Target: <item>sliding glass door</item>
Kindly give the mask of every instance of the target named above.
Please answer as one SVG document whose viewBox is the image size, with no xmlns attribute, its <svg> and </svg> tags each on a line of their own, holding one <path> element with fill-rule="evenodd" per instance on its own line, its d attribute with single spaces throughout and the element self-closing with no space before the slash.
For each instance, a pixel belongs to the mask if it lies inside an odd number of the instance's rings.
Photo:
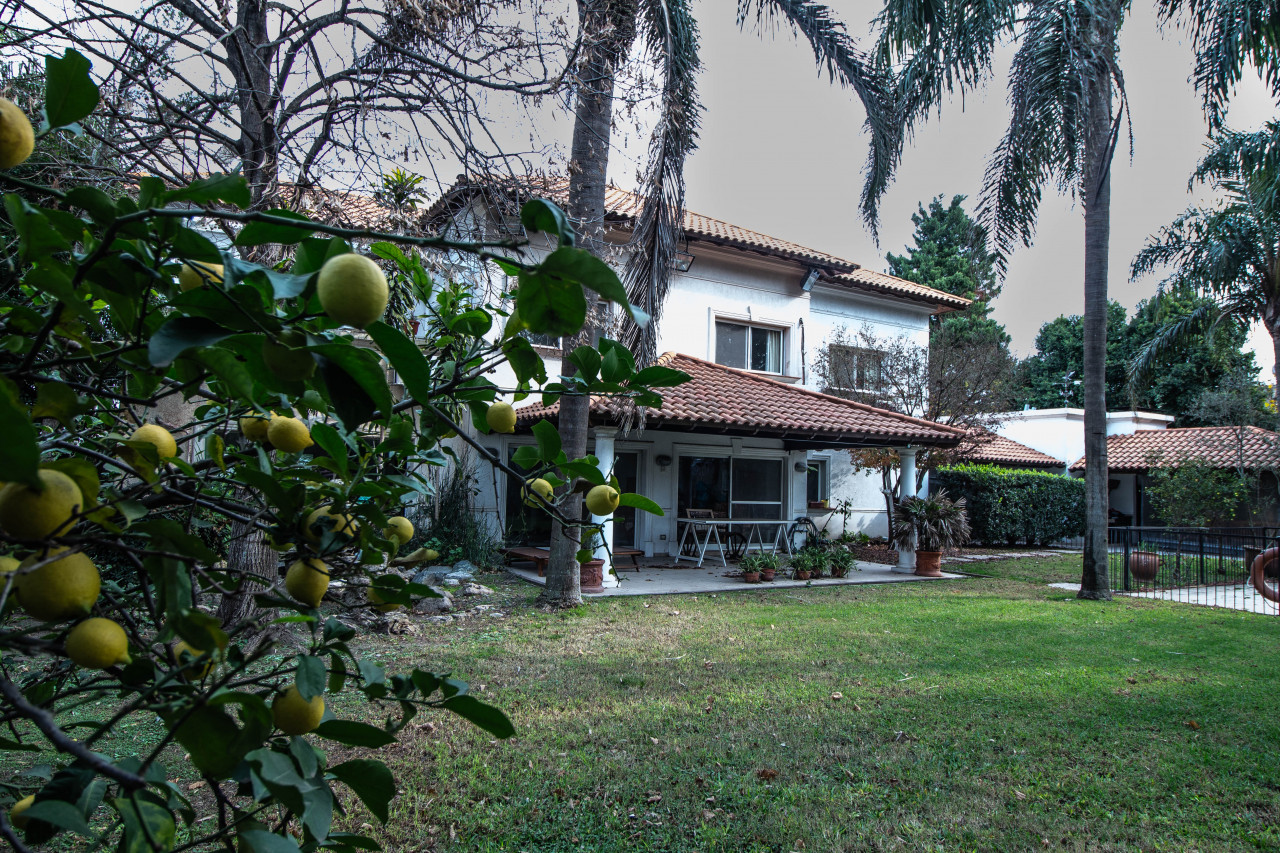
<svg viewBox="0 0 1280 853">
<path fill-rule="evenodd" d="M 784 461 L 779 459 L 744 457 L 681 456 L 679 461 L 678 514 L 684 517 L 689 509 L 712 511 L 714 517 L 752 519 L 784 519 L 785 494 Z"/>
</svg>

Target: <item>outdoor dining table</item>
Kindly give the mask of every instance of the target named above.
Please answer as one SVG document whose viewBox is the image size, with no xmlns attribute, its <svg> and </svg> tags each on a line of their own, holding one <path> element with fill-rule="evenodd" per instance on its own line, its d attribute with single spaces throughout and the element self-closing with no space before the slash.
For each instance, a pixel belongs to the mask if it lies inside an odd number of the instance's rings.
<svg viewBox="0 0 1280 853">
<path fill-rule="evenodd" d="M 720 535 L 720 530 L 730 531 L 746 528 L 746 549 L 750 549 L 754 543 L 762 552 L 767 547 L 776 555 L 780 546 L 788 555 L 792 554 L 790 537 L 786 530 L 794 522 L 790 519 L 705 518 L 679 517 L 677 523 L 684 526 L 678 541 L 676 561 L 696 561 L 697 566 L 701 566 L 712 543 L 718 546 L 718 553 L 723 565 L 727 567 L 725 544 Z M 696 550 L 696 556 L 685 554 L 686 544 L 692 545 L 692 550 Z"/>
</svg>

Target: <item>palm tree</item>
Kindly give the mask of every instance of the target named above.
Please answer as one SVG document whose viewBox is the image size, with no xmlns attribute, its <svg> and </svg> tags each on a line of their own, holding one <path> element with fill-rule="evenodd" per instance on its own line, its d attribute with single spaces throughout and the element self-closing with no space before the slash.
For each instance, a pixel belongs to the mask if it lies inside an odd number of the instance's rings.
<svg viewBox="0 0 1280 853">
<path fill-rule="evenodd" d="M 648 164 L 639 189 L 641 203 L 632 234 L 624 279 L 631 302 L 643 307 L 653 319 L 646 327 L 625 326 L 620 337 L 644 364 L 656 357 L 656 330 L 669 284 L 671 264 L 680 236 L 684 206 L 683 165 L 696 144 L 701 108 L 695 87 L 699 66 L 697 28 L 688 0 L 577 0 L 583 37 L 571 153 L 568 211 L 592 251 L 601 246 L 614 84 L 617 72 L 635 38 L 641 40 L 646 60 L 660 70 L 659 116 L 651 137 Z M 785 25 L 809 41 L 818 64 L 832 80 L 852 89 L 864 105 L 872 139 L 862 210 L 873 228 L 875 203 L 890 181 L 902 147 L 885 74 L 856 49 L 846 30 L 825 5 L 807 0 L 739 0 L 737 11 L 739 26 L 754 18 L 762 30 Z M 579 530 L 553 523 L 551 556 L 542 601 L 553 606 L 573 606 L 581 601 L 575 556 L 579 543 Z M 586 455 L 588 404 L 586 397 L 561 397 L 559 424 L 564 451 L 572 457 Z M 581 496 L 570 496 L 560 505 L 568 518 L 580 514 Z M 574 369 L 567 359 L 561 359 L 567 376 Z M 565 341 L 565 354 L 580 341 Z"/>
<path fill-rule="evenodd" d="M 1280 370 L 1280 226 L 1280 209 L 1277 205 L 1277 172 L 1274 166 L 1248 155 L 1271 144 L 1263 134 L 1225 133 L 1215 136 L 1192 181 L 1207 183 L 1224 195 L 1215 207 L 1189 209 L 1154 236 L 1132 262 L 1131 272 L 1133 279 L 1166 268 L 1172 270 L 1159 284 L 1159 293 L 1194 291 L 1208 300 L 1189 315 L 1165 326 L 1136 356 L 1131 369 L 1131 382 L 1141 379 L 1161 357 L 1179 348 L 1189 338 L 1227 323 L 1245 327 L 1260 321 L 1270 334 Z M 1280 379 L 1275 386 L 1276 399 L 1280 401 Z"/>
<path fill-rule="evenodd" d="M 995 47 L 1005 38 L 1019 44 L 1009 75 L 1010 124 L 989 162 L 978 218 L 991 234 L 1001 262 L 1017 244 L 1030 245 L 1044 186 L 1049 183 L 1081 200 L 1085 216 L 1084 275 L 1084 368 L 1086 487 L 1086 536 L 1080 597 L 1095 599 L 1110 598 L 1106 574 L 1108 493 L 1105 433 L 1105 365 L 1111 162 L 1123 127 L 1127 104 L 1117 39 L 1129 7 L 1129 0 L 990 0 L 981 4 L 956 0 L 891 0 L 879 17 L 878 62 L 896 71 L 900 122 L 907 133 L 939 108 L 945 98 L 970 92 L 990 78 Z M 1197 52 L 1195 80 L 1211 123 L 1220 122 L 1231 90 L 1250 61 L 1280 95 L 1280 10 L 1259 0 L 1156 0 L 1162 19 L 1187 25 Z"/>
</svg>

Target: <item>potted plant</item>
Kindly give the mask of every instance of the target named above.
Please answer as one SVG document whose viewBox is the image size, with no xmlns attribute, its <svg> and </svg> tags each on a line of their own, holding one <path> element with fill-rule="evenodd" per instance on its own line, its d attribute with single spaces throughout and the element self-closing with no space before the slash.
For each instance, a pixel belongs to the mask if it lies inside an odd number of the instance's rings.
<svg viewBox="0 0 1280 853">
<path fill-rule="evenodd" d="M 811 546 L 805 546 L 794 553 L 790 561 L 794 580 L 808 580 L 826 563 L 826 556 L 821 549 Z"/>
<path fill-rule="evenodd" d="M 759 583 L 761 579 L 761 572 L 759 564 L 759 557 L 762 555 L 754 554 L 744 557 L 739 563 L 744 583 Z"/>
<path fill-rule="evenodd" d="M 745 574 L 749 567 L 759 573 L 759 580 L 766 582 L 773 582 L 780 565 L 780 560 L 776 554 L 763 552 L 757 552 L 744 558 L 740 564 Z"/>
<path fill-rule="evenodd" d="M 582 549 L 578 553 L 580 569 L 580 588 L 583 593 L 600 593 L 604 592 L 603 581 L 603 573 L 604 561 L 593 557 L 595 547 L 598 542 L 598 535 L 593 530 L 582 544 Z M 582 556 L 588 556 L 587 560 L 581 560 Z"/>
<path fill-rule="evenodd" d="M 901 549 L 914 547 L 916 554 L 916 575 L 928 577 L 940 577 L 941 552 L 945 549 L 957 547 L 968 542 L 970 533 L 964 498 L 953 501 L 947 497 L 945 490 L 939 490 L 935 495 L 928 497 L 908 497 L 897 504 L 893 534 L 895 544 Z"/>
<path fill-rule="evenodd" d="M 856 562 L 853 553 L 843 547 L 835 547 L 828 553 L 828 563 L 832 578 L 845 578 L 850 571 L 856 569 Z"/>
</svg>

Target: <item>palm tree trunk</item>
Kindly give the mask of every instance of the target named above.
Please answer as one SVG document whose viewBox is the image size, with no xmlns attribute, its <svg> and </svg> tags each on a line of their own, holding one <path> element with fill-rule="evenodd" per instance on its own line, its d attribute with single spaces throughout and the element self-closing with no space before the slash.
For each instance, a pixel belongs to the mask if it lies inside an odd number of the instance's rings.
<svg viewBox="0 0 1280 853">
<path fill-rule="evenodd" d="M 1276 427 L 1280 429 L 1280 305 L 1273 311 L 1267 313 L 1275 313 L 1276 319 L 1266 324 L 1273 343 L 1273 357 L 1275 361 L 1273 368 L 1274 385 L 1273 390 L 1273 400 L 1275 405 Z"/>
<path fill-rule="evenodd" d="M 1097 51 L 1093 74 L 1087 85 L 1085 162 L 1084 369 L 1086 523 L 1080 598 L 1102 600 L 1111 598 L 1107 573 L 1108 529 L 1108 469 L 1106 453 L 1106 365 L 1109 244 L 1112 83 L 1107 63 L 1115 46 L 1115 27 L 1107 28 L 1104 19 L 1095 24 Z"/>
<path fill-rule="evenodd" d="M 218 606 L 217 616 L 224 628 L 230 631 L 247 622 L 253 622 L 246 634 L 251 637 L 264 636 L 267 624 L 275 612 L 258 610 L 254 595 L 268 589 L 271 580 L 278 576 L 278 554 L 267 545 L 262 531 L 248 525 L 234 523 L 226 562 L 232 574 L 240 578 L 240 584 L 236 591 L 224 594 Z"/>
<path fill-rule="evenodd" d="M 584 44 L 575 109 L 575 120 L 571 152 L 568 214 L 583 237 L 586 248 L 598 254 L 603 246 L 603 226 L 615 75 L 634 39 L 636 7 L 634 0 L 578 0 L 579 16 Z M 576 559 L 581 539 L 581 528 L 553 522 L 546 584 L 538 603 L 555 607 L 573 607 L 582 603 L 579 565 Z M 563 450 L 571 459 L 586 455 L 588 437 L 589 397 L 565 395 L 560 398 L 559 429 Z M 579 344 L 596 342 L 592 310 L 588 315 L 588 326 L 578 337 L 564 339 L 560 371 L 566 377 L 574 376 L 576 369 L 566 356 Z M 573 520 L 582 517 L 582 494 L 563 496 L 559 505 L 564 515 Z"/>
</svg>

